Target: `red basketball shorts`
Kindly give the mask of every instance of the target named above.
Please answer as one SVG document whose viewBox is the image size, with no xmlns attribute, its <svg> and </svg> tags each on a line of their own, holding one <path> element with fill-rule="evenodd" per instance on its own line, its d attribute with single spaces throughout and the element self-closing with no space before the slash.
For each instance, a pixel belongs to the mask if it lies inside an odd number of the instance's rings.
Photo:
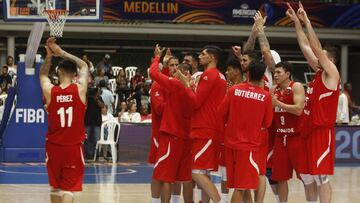
<svg viewBox="0 0 360 203">
<path fill-rule="evenodd" d="M 181 181 L 183 182 L 187 181 L 191 181 L 192 177 L 191 174 L 191 152 L 190 154 L 191 146 L 190 141 L 176 137 L 172 135 L 166 134 L 161 134 L 159 138 L 159 147 L 157 150 L 156 163 L 154 164 L 153 179 L 166 182 L 173 183 L 177 181 Z"/>
<path fill-rule="evenodd" d="M 306 174 L 308 172 L 307 168 L 307 164 L 306 143 L 304 138 L 299 135 L 295 135 L 291 136 L 276 136 L 275 141 L 274 153 L 273 157 L 272 170 L 272 180 L 283 181 L 291 179 L 293 175 L 293 170 L 296 171 L 298 178 L 300 173 Z"/>
<path fill-rule="evenodd" d="M 213 139 L 198 139 L 196 138 L 192 140 L 192 162 L 193 160 L 192 169 L 195 170 L 201 170 L 216 171 L 218 170 L 219 160 L 220 146 L 219 142 L 218 142 Z"/>
<path fill-rule="evenodd" d="M 84 173 L 84 166 L 83 149 L 82 144 L 76 145 L 67 146 L 54 144 L 46 141 L 46 164 L 48 173 L 49 181 L 50 186 L 55 189 L 60 189 L 64 191 L 82 191 L 82 185 Z"/>
<path fill-rule="evenodd" d="M 219 157 L 220 155 L 219 162 L 219 166 L 226 166 L 226 160 L 225 156 L 226 158 L 225 151 L 225 147 L 226 149 L 225 145 L 221 144 L 220 147 L 220 152 Z"/>
<path fill-rule="evenodd" d="M 313 129 L 307 138 L 307 142 L 308 158 L 309 173 L 313 175 L 334 175 L 334 169 L 335 147 L 335 128 L 318 127 L 318 128 Z"/>
<path fill-rule="evenodd" d="M 230 188 L 246 190 L 247 189 L 257 189 L 259 184 L 259 179 L 258 152 L 254 151 L 247 151 L 237 150 L 226 148 L 226 163 L 227 183 L 227 187 Z"/>
</svg>

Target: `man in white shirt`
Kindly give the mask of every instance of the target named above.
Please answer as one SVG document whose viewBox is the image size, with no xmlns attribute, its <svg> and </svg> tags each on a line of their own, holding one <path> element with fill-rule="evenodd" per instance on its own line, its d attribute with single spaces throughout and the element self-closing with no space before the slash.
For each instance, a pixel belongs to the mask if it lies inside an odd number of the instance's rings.
<svg viewBox="0 0 360 203">
<path fill-rule="evenodd" d="M 336 119 L 336 123 L 339 124 L 348 124 L 349 122 L 349 115 L 348 100 L 346 95 L 343 91 L 339 96 L 337 111 Z"/>
</svg>

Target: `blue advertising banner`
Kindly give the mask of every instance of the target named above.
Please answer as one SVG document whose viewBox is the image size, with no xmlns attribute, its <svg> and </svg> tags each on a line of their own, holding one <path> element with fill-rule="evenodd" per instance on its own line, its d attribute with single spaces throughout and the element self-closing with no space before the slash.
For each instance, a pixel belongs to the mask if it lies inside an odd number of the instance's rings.
<svg viewBox="0 0 360 203">
<path fill-rule="evenodd" d="M 262 14 L 268 16 L 267 23 L 268 26 L 291 26 L 292 23 L 285 13 L 287 9 L 286 1 L 274 0 L 259 0 L 257 1 L 247 0 L 157 0 L 102 0 L 103 4 L 103 21 L 140 21 L 151 22 L 174 23 L 226 24 L 250 25 L 254 22 L 252 18 L 257 10 L 261 10 Z M 310 19 L 316 27 L 347 28 L 360 28 L 360 4 L 340 4 L 318 3 L 303 3 Z M 73 0 L 69 9 L 74 11 L 82 11 L 87 8 L 87 5 L 92 5 L 94 0 Z M 298 3 L 291 3 L 292 7 L 297 11 Z M 83 15 L 81 12 L 70 15 Z M 4 15 L 0 13 L 2 19 Z"/>
<path fill-rule="evenodd" d="M 258 1 L 252 1 L 248 0 L 244 1 L 218 0 L 119 0 L 104 0 L 104 19 L 116 21 L 121 20 L 128 20 L 158 22 L 185 23 L 225 24 L 231 24 L 250 25 L 254 22 L 252 18 L 257 10 L 261 10 L 262 14 L 268 16 L 267 24 L 277 26 L 290 26 L 292 23 L 285 13 L 287 9 L 286 1 L 270 1 L 266 0 Z M 311 21 L 313 22 L 314 26 L 321 27 L 360 28 L 360 4 L 342 4 L 308 3 L 304 3 L 305 8 Z M 293 8 L 297 11 L 298 3 L 292 3 Z"/>
<path fill-rule="evenodd" d="M 337 164 L 355 164 L 360 165 L 360 148 L 359 150 L 360 142 L 360 128 L 358 127 L 345 127 L 337 126 L 336 129 L 336 141 L 335 162 Z"/>
</svg>

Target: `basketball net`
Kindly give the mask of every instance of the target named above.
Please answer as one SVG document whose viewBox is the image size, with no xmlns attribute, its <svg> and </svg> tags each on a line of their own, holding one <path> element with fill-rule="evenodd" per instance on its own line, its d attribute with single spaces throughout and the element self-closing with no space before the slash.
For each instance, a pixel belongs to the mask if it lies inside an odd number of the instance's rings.
<svg viewBox="0 0 360 203">
<path fill-rule="evenodd" d="M 50 36 L 57 37 L 62 37 L 63 35 L 63 29 L 69 12 L 66 10 L 55 9 L 51 9 L 49 10 L 44 10 L 43 12 L 46 17 L 50 27 Z"/>
</svg>

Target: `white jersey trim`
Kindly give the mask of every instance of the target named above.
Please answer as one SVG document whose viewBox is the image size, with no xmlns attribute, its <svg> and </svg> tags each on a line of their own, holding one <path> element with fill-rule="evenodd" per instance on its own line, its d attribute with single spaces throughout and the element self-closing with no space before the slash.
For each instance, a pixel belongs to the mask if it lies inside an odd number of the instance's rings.
<svg viewBox="0 0 360 203">
<path fill-rule="evenodd" d="M 319 101 L 324 98 L 331 96 L 333 93 L 334 92 L 326 92 L 328 93 L 324 93 L 319 96 Z"/>
<path fill-rule="evenodd" d="M 318 168 L 320 164 L 323 160 L 330 152 L 331 135 L 331 131 L 329 129 L 329 139 L 328 146 L 327 148 L 317 161 L 317 166 Z"/>
<path fill-rule="evenodd" d="M 252 156 L 252 152 L 250 152 L 250 154 L 249 159 L 251 164 L 256 170 L 259 175 L 259 168 L 257 163 L 253 160 Z"/>
<path fill-rule="evenodd" d="M 194 160 L 195 161 L 205 152 L 212 143 L 212 139 L 209 139 L 208 141 L 202 149 L 195 155 Z"/>
<path fill-rule="evenodd" d="M 160 157 L 154 166 L 154 170 L 158 165 L 158 164 L 164 160 L 169 157 L 170 153 L 170 144 L 169 142 L 167 152 L 164 156 Z"/>
<path fill-rule="evenodd" d="M 155 137 L 153 137 L 153 141 L 156 148 L 160 147 L 159 146 L 159 145 Z"/>
</svg>

